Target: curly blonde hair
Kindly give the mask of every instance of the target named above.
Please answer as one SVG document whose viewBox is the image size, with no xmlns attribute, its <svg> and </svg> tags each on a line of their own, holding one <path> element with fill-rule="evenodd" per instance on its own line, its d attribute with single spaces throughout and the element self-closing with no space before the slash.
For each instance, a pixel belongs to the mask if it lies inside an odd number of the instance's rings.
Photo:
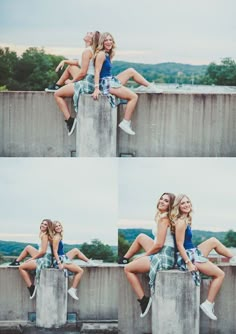
<svg viewBox="0 0 236 334">
<path fill-rule="evenodd" d="M 191 206 L 191 210 L 185 219 L 186 224 L 190 225 L 191 227 L 192 223 L 192 214 L 193 210 L 192 207 L 192 203 L 190 199 L 187 195 L 183 194 L 178 194 L 180 195 L 176 196 L 170 216 L 171 229 L 172 233 L 175 233 L 175 226 L 178 219 L 181 218 L 182 214 L 180 211 L 180 204 L 183 198 L 186 197 L 190 202 Z"/>
<path fill-rule="evenodd" d="M 104 46 L 104 42 L 107 37 L 109 36 L 111 37 L 113 41 L 113 45 L 110 51 L 109 50 L 109 55 L 111 59 L 114 57 L 115 53 L 116 44 L 114 39 L 112 35 L 108 32 L 103 32 L 105 33 L 101 34 L 97 48 L 95 52 L 94 59 L 95 60 L 97 55 L 100 51 L 104 51 L 105 50 Z"/>
<path fill-rule="evenodd" d="M 61 222 L 59 221 L 53 221 L 53 233 L 54 237 L 56 234 L 60 234 L 61 240 L 63 237 L 63 226 Z M 56 232 L 55 230 L 56 224 L 60 224 L 60 225 L 62 229 L 60 233 Z"/>
</svg>

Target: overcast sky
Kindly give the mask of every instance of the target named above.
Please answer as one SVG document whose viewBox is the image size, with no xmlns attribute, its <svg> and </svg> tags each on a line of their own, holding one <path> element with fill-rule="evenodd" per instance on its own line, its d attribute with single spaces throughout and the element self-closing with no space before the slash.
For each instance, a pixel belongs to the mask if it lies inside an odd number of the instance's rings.
<svg viewBox="0 0 236 334">
<path fill-rule="evenodd" d="M 193 204 L 194 213 L 193 218 L 193 229 L 197 229 L 215 231 L 227 231 L 230 229 L 236 230 L 236 217 L 235 212 L 236 190 L 236 158 L 154 158 L 138 159 L 125 159 L 119 160 L 119 226 L 133 227 L 136 226 L 151 228 L 156 211 L 156 204 L 160 195 L 164 192 L 172 192 L 175 194 L 184 193 L 189 196 Z"/>
<path fill-rule="evenodd" d="M 64 226 L 64 241 L 70 243 L 77 243 L 88 242 L 96 238 L 111 245 L 117 244 L 117 175 L 116 160 L 108 159 L 97 159 L 95 164 L 92 159 L 36 158 L 0 158 L 0 201 L 1 205 L 0 216 L 0 240 L 11 240 L 31 242 L 38 242 L 39 225 L 43 218 L 48 218 L 61 221 Z"/>
<path fill-rule="evenodd" d="M 117 51 L 116 60 L 122 60 L 147 63 L 157 63 L 170 61 L 195 64 L 208 64 L 213 61 L 219 63 L 222 58 L 227 57 L 236 58 L 236 22 L 235 18 L 236 6 L 235 0 L 151 0 L 142 1 L 132 0 L 123 1 L 101 0 L 50 0 L 0 0 L 0 46 L 8 45 L 20 52 L 30 46 L 45 47 L 45 51 L 63 55 L 69 58 L 76 58 L 83 46 L 82 36 L 88 31 L 98 30 L 111 32 L 114 36 L 117 43 Z"/>
<path fill-rule="evenodd" d="M 192 201 L 194 210 L 193 223 L 193 228 L 205 230 L 218 231 L 236 230 L 235 206 L 236 192 L 236 158 L 230 158 L 112 158 L 80 158 L 0 158 L 0 201 L 1 205 L 0 216 L 0 240 L 12 240 L 30 242 L 37 242 L 40 221 L 44 218 L 62 221 L 65 230 L 64 239 L 66 243 L 77 243 L 88 242 L 95 238 L 111 245 L 117 244 L 117 227 L 151 227 L 156 210 L 156 204 L 159 197 L 163 192 L 186 193 Z"/>
</svg>

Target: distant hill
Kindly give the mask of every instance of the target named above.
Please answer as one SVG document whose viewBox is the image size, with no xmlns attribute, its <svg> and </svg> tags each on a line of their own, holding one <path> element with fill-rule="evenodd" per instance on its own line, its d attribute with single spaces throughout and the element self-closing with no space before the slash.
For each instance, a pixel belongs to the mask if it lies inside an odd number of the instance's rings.
<svg viewBox="0 0 236 334">
<path fill-rule="evenodd" d="M 228 232 L 217 232 L 207 231 L 197 230 L 193 230 L 193 243 L 196 245 L 211 237 L 215 237 L 221 241 L 222 242 L 224 242 L 225 237 L 227 233 Z M 136 228 L 138 229 L 119 229 L 118 232 L 119 234 L 123 234 L 126 240 L 130 243 L 132 243 L 137 236 L 141 233 L 144 233 L 153 238 L 152 231 L 149 229 L 140 229 Z"/>
<path fill-rule="evenodd" d="M 150 64 L 136 63 L 121 61 L 113 61 L 113 74 L 116 75 L 122 71 L 130 67 L 134 68 L 144 76 L 147 80 L 151 81 L 171 83 L 175 83 L 176 81 L 180 81 L 183 83 L 190 83 L 194 76 L 194 83 L 199 83 L 201 79 L 205 74 L 208 65 L 196 65 L 186 64 L 171 62 L 156 64 Z"/>
<path fill-rule="evenodd" d="M 0 254 L 4 256 L 18 256 L 20 253 L 29 243 L 25 243 L 12 241 L 4 241 L 0 240 Z M 73 248 L 79 248 L 83 245 L 81 244 L 64 244 L 64 251 L 66 252 Z M 114 254 L 117 254 L 117 246 L 109 246 L 111 247 Z M 38 246 L 38 245 L 34 243 L 30 243 L 30 245 L 34 246 L 36 249 Z"/>
</svg>

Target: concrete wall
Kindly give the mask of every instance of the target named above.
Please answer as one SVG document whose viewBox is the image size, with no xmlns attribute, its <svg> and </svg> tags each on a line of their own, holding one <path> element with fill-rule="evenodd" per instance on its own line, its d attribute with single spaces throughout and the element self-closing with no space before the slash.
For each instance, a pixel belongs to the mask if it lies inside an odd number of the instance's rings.
<svg viewBox="0 0 236 334">
<path fill-rule="evenodd" d="M 196 94 L 178 93 L 152 94 L 140 93 L 138 103 L 133 118 L 133 125 L 136 135 L 131 137 L 118 128 L 116 135 L 117 124 L 123 117 L 123 106 L 118 107 L 118 122 L 116 118 L 116 111 L 110 108 L 105 97 L 100 97 L 99 102 L 92 100 L 91 96 L 85 95 L 80 99 L 79 106 L 81 114 L 79 117 L 81 122 L 72 136 L 68 137 L 63 117 L 55 103 L 53 93 L 37 92 L 0 92 L 0 156 L 9 157 L 13 156 L 50 157 L 70 157 L 73 151 L 76 156 L 111 156 L 123 154 L 133 154 L 138 157 L 211 157 L 236 156 L 236 94 Z M 116 150 L 113 149 L 117 141 Z M 71 101 L 68 101 L 72 110 Z"/>
<path fill-rule="evenodd" d="M 70 157 L 72 151 L 75 151 L 75 135 L 68 137 L 66 127 L 63 116 L 56 104 L 52 93 L 38 92 L 0 92 L 0 157 Z M 68 101 L 72 111 L 71 101 Z"/>
<path fill-rule="evenodd" d="M 136 136 L 129 136 L 119 131 L 118 134 L 118 154 L 125 153 L 133 153 L 138 157 L 207 157 L 230 156 L 236 156 L 236 94 L 178 94 L 169 93 L 165 94 L 140 94 L 138 104 L 133 119 L 133 126 Z"/>
<path fill-rule="evenodd" d="M 210 320 L 198 309 L 199 305 L 199 297 L 194 291 L 196 288 L 189 273 L 184 273 L 176 271 L 170 271 L 160 272 L 158 276 L 156 292 L 157 304 L 153 304 L 152 309 L 144 319 L 139 318 L 140 309 L 135 295 L 126 279 L 122 266 L 115 266 L 93 267 L 85 268 L 85 274 L 80 284 L 78 293 L 80 300 L 75 302 L 68 297 L 68 312 L 74 312 L 78 314 L 78 320 L 115 320 L 118 316 L 119 324 L 119 331 L 123 334 L 146 334 L 151 333 L 155 334 L 155 330 L 161 325 L 163 334 L 178 334 L 180 333 L 168 331 L 179 318 L 178 325 L 183 327 L 185 331 L 190 318 L 192 319 L 191 328 L 196 328 L 196 321 L 200 314 L 200 334 L 231 334 L 236 333 L 236 324 L 234 315 L 236 311 L 236 266 L 220 266 L 226 274 L 223 286 L 216 300 L 215 310 L 218 320 L 214 322 Z M 16 268 L 0 268 L 0 326 L 2 321 L 18 320 L 20 324 L 24 320 L 28 320 L 28 312 L 35 312 L 35 301 L 29 300 L 29 294 Z M 209 280 L 203 280 L 200 291 L 200 303 L 205 300 L 208 288 Z M 149 295 L 148 279 L 147 275 L 140 276 L 146 292 Z"/>
</svg>

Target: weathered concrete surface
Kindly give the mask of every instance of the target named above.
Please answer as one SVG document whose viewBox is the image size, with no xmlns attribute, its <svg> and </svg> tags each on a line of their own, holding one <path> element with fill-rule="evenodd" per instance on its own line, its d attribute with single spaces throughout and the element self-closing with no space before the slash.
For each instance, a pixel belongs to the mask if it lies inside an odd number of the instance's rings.
<svg viewBox="0 0 236 334">
<path fill-rule="evenodd" d="M 75 134 L 69 137 L 68 136 L 66 127 L 63 116 L 56 104 L 52 93 L 38 92 L 0 92 L 0 157 L 70 157 L 75 150 Z M 73 111 L 70 99 L 68 102 Z"/>
<path fill-rule="evenodd" d="M 56 269 L 45 269 L 41 272 L 39 285 L 37 290 L 36 307 L 36 327 L 53 328 L 57 328 L 62 326 L 66 324 L 67 318 L 67 286 L 68 280 L 64 276 L 64 272 Z"/>
<path fill-rule="evenodd" d="M 70 296 L 68 299 L 68 312 L 77 312 L 78 316 L 78 320 L 118 320 L 118 295 L 119 291 L 118 287 L 119 275 L 119 270 L 118 266 L 103 265 L 98 267 L 83 267 L 84 271 L 84 274 L 78 287 L 78 291 L 79 301 L 75 301 Z M 72 284 L 69 282 L 69 286 Z M 70 276 L 70 281 L 72 279 Z"/>
<path fill-rule="evenodd" d="M 80 332 L 80 334 L 97 334 L 101 333 L 102 334 L 111 333 L 113 334 L 118 333 L 118 327 L 116 323 L 86 323 L 82 325 Z"/>
<path fill-rule="evenodd" d="M 80 97 L 79 105 L 78 122 L 77 126 L 76 143 L 76 155 L 82 157 L 116 157 L 117 143 L 116 144 L 117 132 L 117 108 L 111 108 L 107 97 L 101 96 L 99 97 L 99 101 L 94 101 L 90 95 L 84 95 Z"/>
<path fill-rule="evenodd" d="M 227 157 L 236 156 L 236 94 L 182 94 L 167 93 L 163 94 L 139 94 L 139 98 L 137 106 L 133 116 L 132 126 L 137 135 L 129 136 L 119 129 L 118 133 L 118 155 L 125 153 L 131 153 L 138 157 Z M 119 110 L 119 122 L 123 114 L 122 110 Z"/>
<path fill-rule="evenodd" d="M 198 297 L 190 274 L 173 270 L 163 272 L 158 274 L 156 293 L 157 300 L 154 299 L 152 308 L 144 319 L 139 318 L 140 313 L 140 309 L 135 295 L 128 282 L 124 273 L 123 266 L 84 267 L 85 273 L 80 284 L 78 294 L 80 298 L 79 301 L 74 301 L 68 296 L 68 307 L 67 312 L 73 312 L 78 314 L 77 320 L 81 323 L 82 321 L 117 320 L 117 313 L 119 309 L 119 321 L 118 325 L 120 334 L 143 334 L 152 333 L 152 325 L 151 321 L 153 321 L 154 331 L 160 326 L 166 325 L 165 329 L 161 333 L 166 334 L 173 333 L 165 331 L 174 325 L 179 326 L 187 326 L 190 317 L 193 321 L 191 328 L 197 319 L 200 311 L 200 334 L 231 334 L 236 333 L 236 325 L 234 315 L 236 311 L 236 266 L 231 266 L 225 265 L 220 267 L 225 273 L 225 280 L 221 290 L 216 300 L 215 309 L 215 313 L 218 318 L 215 322 L 208 319 L 199 309 Z M 36 312 L 35 301 L 29 300 L 29 294 L 23 281 L 20 276 L 17 268 L 8 268 L 0 267 L 0 326 L 10 321 L 16 325 L 16 322 L 23 324 L 28 318 L 28 312 Z M 200 299 L 202 303 L 206 298 L 209 281 L 203 279 L 200 289 Z M 148 277 L 145 275 L 141 275 L 141 280 L 145 288 L 145 292 L 149 295 Z M 188 305 L 192 300 L 193 297 L 197 299 L 195 305 Z M 160 324 L 155 320 L 162 315 Z M 182 314 L 183 318 L 178 321 L 176 319 Z M 194 313 L 197 318 L 192 319 Z M 173 334 L 178 334 L 175 330 Z"/>
<path fill-rule="evenodd" d="M 200 334 L 236 334 L 236 322 L 235 318 L 236 310 L 236 265 L 234 266 L 223 265 L 219 266 L 225 273 L 224 281 L 221 289 L 215 301 L 215 313 L 217 317 L 217 321 L 212 321 L 200 310 Z M 205 301 L 207 294 L 208 288 L 211 280 L 203 280 L 201 287 L 201 302 Z"/>
<path fill-rule="evenodd" d="M 123 153 L 131 153 L 138 157 L 236 157 L 236 94 L 214 94 L 180 93 L 150 94 L 140 93 L 138 103 L 132 119 L 132 123 L 136 136 L 129 136 L 117 127 L 118 122 L 123 118 L 123 106 L 118 107 L 118 121 L 116 109 L 111 109 L 107 97 L 100 97 L 99 101 L 93 101 L 90 95 L 82 96 L 79 102 L 79 113 L 78 117 L 79 123 L 75 132 L 72 136 L 68 137 L 63 117 L 58 108 L 51 93 L 39 92 L 0 92 L 0 156 L 9 157 L 68 157 L 72 155 L 87 157 L 110 157 L 119 156 Z M 73 110 L 71 100 L 69 100 L 71 110 Z"/>
<path fill-rule="evenodd" d="M 172 270 L 170 275 L 170 271 L 162 271 L 157 274 L 155 286 L 155 293 L 153 297 L 152 310 L 152 334 L 160 334 L 158 333 L 173 334 L 177 333 L 186 334 L 199 334 L 199 307 L 198 307 L 200 299 L 200 287 L 196 287 L 192 279 L 191 273 L 181 272 L 178 270 Z"/>
<path fill-rule="evenodd" d="M 118 321 L 119 333 L 124 334 L 146 334 L 151 333 L 151 310 L 145 318 L 140 318 L 141 309 L 136 296 L 129 283 L 124 272 L 124 266 L 120 266 L 119 283 L 119 300 L 118 298 L 119 308 Z M 147 275 L 139 275 L 140 280 L 145 290 L 145 294 L 149 296 L 150 295 L 149 288 L 149 283 L 148 285 L 149 280 Z"/>
<path fill-rule="evenodd" d="M 36 310 L 35 299 L 31 300 L 29 298 L 29 292 L 24 282 L 19 273 L 18 268 L 6 268 L 2 267 L 4 268 L 0 268 L 0 321 L 15 321 L 19 320 L 19 324 L 20 322 L 28 320 L 28 312 L 35 312 Z"/>
</svg>

